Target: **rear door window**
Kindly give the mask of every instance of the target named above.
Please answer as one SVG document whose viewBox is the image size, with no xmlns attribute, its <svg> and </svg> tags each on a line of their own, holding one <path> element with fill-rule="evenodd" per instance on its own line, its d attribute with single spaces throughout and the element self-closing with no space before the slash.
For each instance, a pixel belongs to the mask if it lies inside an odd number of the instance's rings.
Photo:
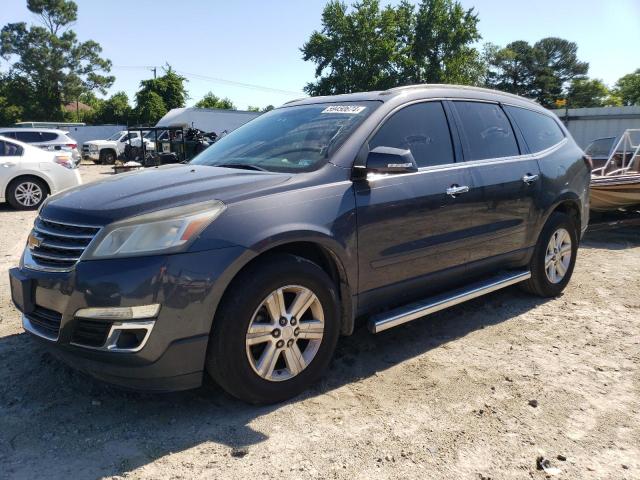
<svg viewBox="0 0 640 480">
<path fill-rule="evenodd" d="M 13 157 L 22 156 L 23 152 L 23 148 L 21 146 L 14 144 L 10 142 L 0 141 L 0 156 L 9 157 Z"/>
<path fill-rule="evenodd" d="M 414 104 L 405 107 L 394 114 L 384 123 L 369 143 L 369 148 L 371 149 L 381 146 L 398 148 L 410 150 L 418 166 L 422 167 L 453 163 L 454 157 L 450 131 L 445 113 L 441 102 L 434 101 Z"/>
<path fill-rule="evenodd" d="M 527 109 L 517 107 L 507 106 L 506 109 L 513 118 L 520 129 L 529 148 L 532 153 L 542 151 L 555 145 L 564 139 L 564 134 L 555 120 L 550 116 Z"/>
<path fill-rule="evenodd" d="M 517 142 L 509 120 L 499 104 L 465 101 L 454 101 L 453 103 L 460 119 L 465 150 L 465 160 L 469 161 L 516 156 L 520 154 Z"/>
<path fill-rule="evenodd" d="M 41 141 L 53 141 L 57 139 L 58 139 L 58 135 L 56 133 L 50 132 L 42 132 L 40 133 Z"/>
<path fill-rule="evenodd" d="M 28 143 L 36 143 L 42 141 L 40 132 L 32 131 L 15 131 L 16 139 L 23 142 Z"/>
</svg>

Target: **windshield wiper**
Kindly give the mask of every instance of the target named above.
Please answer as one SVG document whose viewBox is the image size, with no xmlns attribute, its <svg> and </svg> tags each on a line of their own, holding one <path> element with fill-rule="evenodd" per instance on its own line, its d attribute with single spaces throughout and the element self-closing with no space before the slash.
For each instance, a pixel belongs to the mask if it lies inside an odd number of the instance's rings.
<svg viewBox="0 0 640 480">
<path fill-rule="evenodd" d="M 228 163 L 224 164 L 216 164 L 212 166 L 227 168 L 233 168 L 249 170 L 262 171 L 268 171 L 268 170 L 262 167 L 253 164 L 239 163 Z"/>
</svg>

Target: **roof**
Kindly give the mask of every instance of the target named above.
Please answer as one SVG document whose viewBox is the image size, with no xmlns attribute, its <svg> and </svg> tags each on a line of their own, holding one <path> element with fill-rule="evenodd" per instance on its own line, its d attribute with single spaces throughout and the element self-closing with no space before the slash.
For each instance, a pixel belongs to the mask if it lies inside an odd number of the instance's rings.
<svg viewBox="0 0 640 480">
<path fill-rule="evenodd" d="M 361 92 L 328 96 L 309 97 L 286 102 L 286 106 L 331 102 L 360 101 L 388 101 L 399 96 L 406 96 L 417 99 L 422 98 L 470 98 L 482 100 L 497 101 L 526 105 L 530 107 L 542 108 L 539 104 L 529 99 L 508 93 L 485 88 L 462 85 L 438 84 L 417 84 L 391 88 L 383 91 Z"/>
<path fill-rule="evenodd" d="M 16 126 L 18 127 L 4 127 L 0 128 L 0 132 L 47 132 L 61 134 L 67 134 L 68 132 L 67 130 L 47 128 L 31 127 L 22 127 Z"/>
</svg>

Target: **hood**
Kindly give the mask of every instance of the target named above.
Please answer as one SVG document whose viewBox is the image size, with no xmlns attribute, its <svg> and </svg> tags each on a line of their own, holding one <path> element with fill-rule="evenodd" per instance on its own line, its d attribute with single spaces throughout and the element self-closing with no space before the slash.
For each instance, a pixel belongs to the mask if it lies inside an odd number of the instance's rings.
<svg viewBox="0 0 640 480">
<path fill-rule="evenodd" d="M 114 141 L 106 140 L 93 140 L 85 142 L 84 141 L 84 145 L 93 145 L 102 146 L 109 145 L 113 145 L 117 142 Z"/>
<path fill-rule="evenodd" d="M 291 178 L 290 174 L 258 172 L 227 168 L 178 164 L 147 169 L 128 173 L 118 174 L 103 180 L 82 185 L 62 192 L 49 198 L 44 205 L 41 213 L 46 218 L 63 222 L 80 224 L 103 225 L 128 217 L 177 206 L 216 199 L 228 203 L 259 195 L 270 188 L 283 184 Z"/>
</svg>

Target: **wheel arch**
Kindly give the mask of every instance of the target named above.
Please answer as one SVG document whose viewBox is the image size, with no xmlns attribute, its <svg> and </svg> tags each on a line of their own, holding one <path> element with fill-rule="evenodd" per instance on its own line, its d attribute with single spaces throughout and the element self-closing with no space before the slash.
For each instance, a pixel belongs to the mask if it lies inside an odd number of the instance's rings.
<svg viewBox="0 0 640 480">
<path fill-rule="evenodd" d="M 548 210 L 541 227 L 542 228 L 552 213 L 557 212 L 563 213 L 568 215 L 575 221 L 578 228 L 578 238 L 582 229 L 582 211 L 580 198 L 574 194 L 568 193 L 557 199 L 557 200 Z"/>
<path fill-rule="evenodd" d="M 354 328 L 354 305 L 349 274 L 339 253 L 336 252 L 337 248 L 328 246 L 326 242 L 308 238 L 295 240 L 291 239 L 277 241 L 259 250 L 256 255 L 252 256 L 236 269 L 221 294 L 216 306 L 216 311 L 226 295 L 229 294 L 231 284 L 240 274 L 265 257 L 276 254 L 289 254 L 304 258 L 318 265 L 334 281 L 339 296 L 341 320 L 341 335 L 350 335 Z"/>
<path fill-rule="evenodd" d="M 47 189 L 47 195 L 50 195 L 52 191 L 52 186 L 50 180 L 44 176 L 35 174 L 35 173 L 28 172 L 18 174 L 8 180 L 6 184 L 3 192 L 5 200 L 8 199 L 8 191 L 12 184 L 18 180 L 22 179 L 26 179 L 30 178 L 35 179 L 42 181 L 45 185 Z"/>
</svg>

